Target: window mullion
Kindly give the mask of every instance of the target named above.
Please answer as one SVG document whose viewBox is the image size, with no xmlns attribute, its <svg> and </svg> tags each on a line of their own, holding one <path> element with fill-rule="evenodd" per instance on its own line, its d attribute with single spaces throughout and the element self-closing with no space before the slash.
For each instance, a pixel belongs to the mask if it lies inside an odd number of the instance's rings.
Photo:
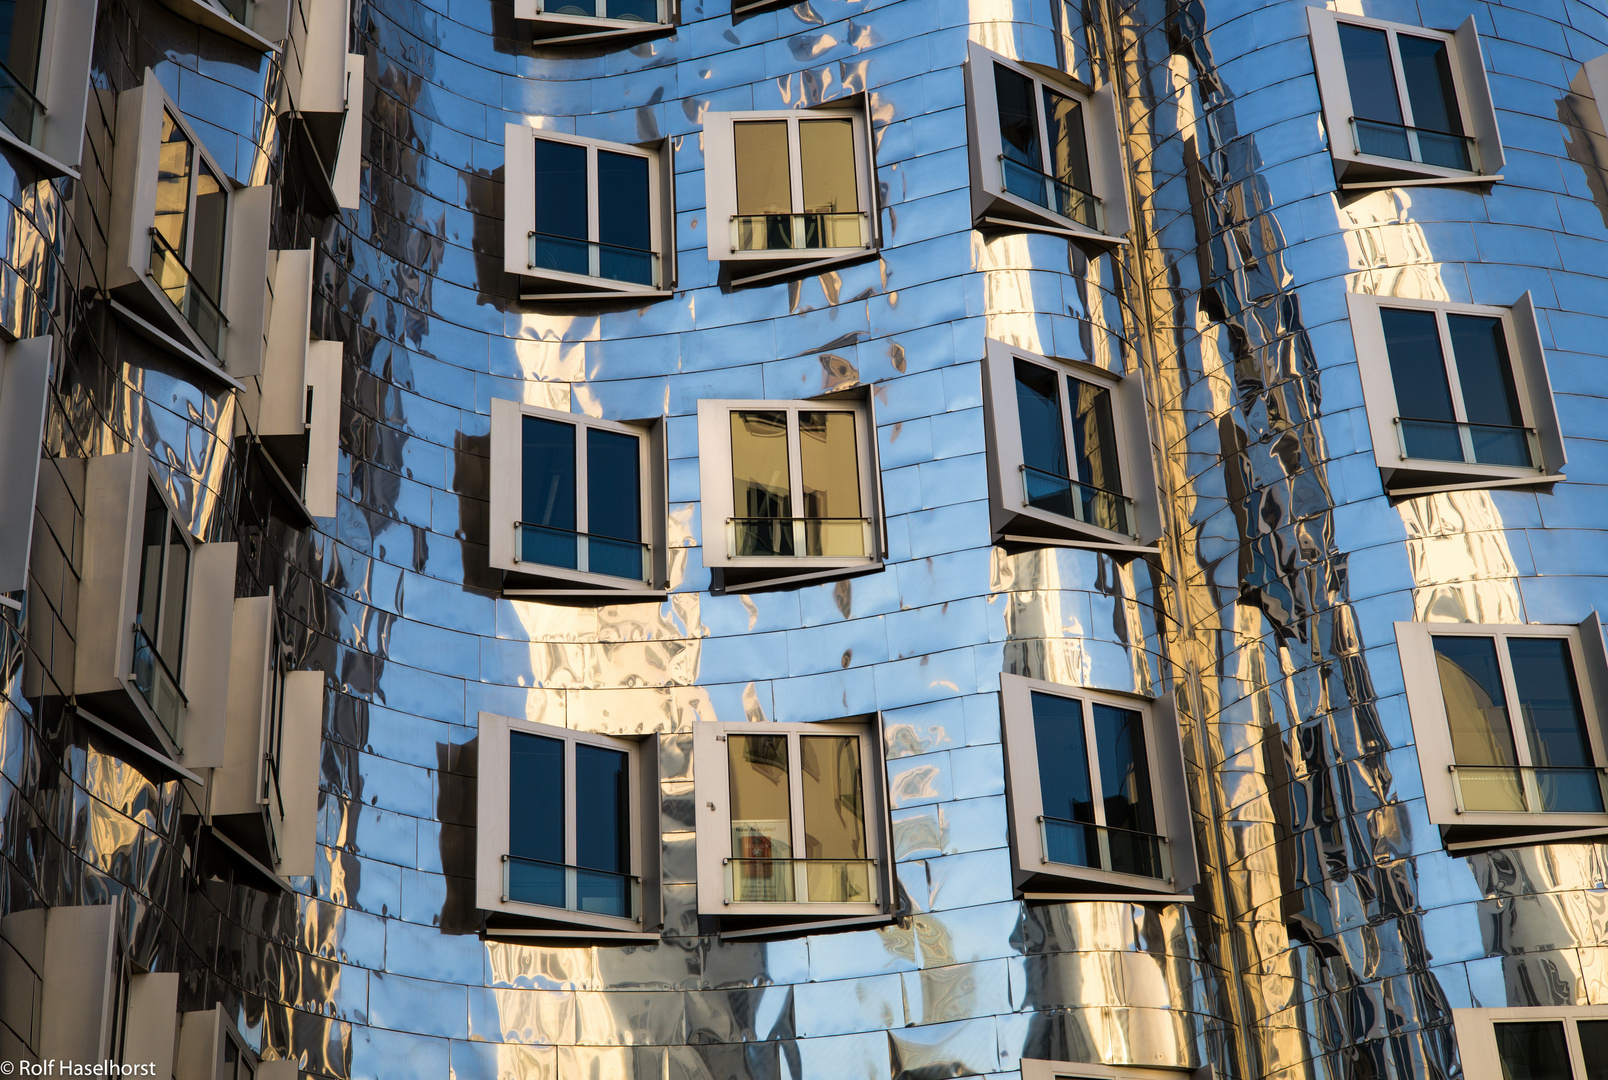
<svg viewBox="0 0 1608 1080">
<path fill-rule="evenodd" d="M 805 840 L 804 803 L 802 791 L 801 738 L 799 732 L 788 732 L 788 754 L 789 809 L 792 820 L 789 854 L 794 887 L 793 896 L 795 901 L 808 902 L 808 869 L 805 861 Z"/>
<path fill-rule="evenodd" d="M 564 743 L 564 790 L 562 827 L 564 834 L 564 870 L 566 910 L 578 910 L 578 889 L 574 869 L 577 862 L 576 813 L 576 740 L 567 738 Z"/>
<path fill-rule="evenodd" d="M 1031 83 L 1032 87 L 1034 113 L 1038 121 L 1038 131 L 1040 147 L 1040 172 L 1047 176 L 1053 175 L 1051 153 L 1049 142 L 1049 119 L 1045 111 L 1044 92 L 1044 83 L 1034 76 Z"/>
<path fill-rule="evenodd" d="M 1096 731 L 1094 723 L 1094 701 L 1086 698 L 1081 700 L 1085 736 L 1086 758 L 1085 766 L 1089 777 L 1093 813 L 1097 824 L 1103 828 L 1106 823 L 1104 809 L 1104 795 L 1098 768 L 1099 758 L 1099 747 L 1096 742 Z"/>
<path fill-rule="evenodd" d="M 589 504 L 588 425 L 577 423 L 575 446 L 575 497 L 577 560 L 577 568 L 584 572 L 590 572 L 589 561 Z"/>
<path fill-rule="evenodd" d="M 1069 491 L 1074 520 L 1084 521 L 1083 500 L 1075 487 L 1077 483 L 1077 457 L 1073 431 L 1071 391 L 1067 372 L 1052 366 L 1051 370 L 1056 380 L 1056 388 L 1060 411 L 1062 440 L 1065 450 L 1069 481 L 1073 486 Z"/>
<path fill-rule="evenodd" d="M 1416 127 L 1411 109 L 1411 104 L 1405 79 L 1404 68 L 1400 54 L 1397 30 L 1391 28 L 1385 28 L 1388 36 L 1389 53 L 1404 125 L 1410 128 Z"/>
<path fill-rule="evenodd" d="M 1436 308 L 1437 329 L 1443 356 L 1443 363 L 1451 393 L 1455 419 L 1460 423 L 1466 422 L 1467 416 L 1460 379 L 1458 373 L 1457 362 L 1449 329 L 1446 309 Z"/>
<path fill-rule="evenodd" d="M 790 407 L 787 411 L 787 428 L 790 520 L 788 524 L 793 536 L 795 557 L 807 554 L 804 518 L 802 467 L 802 448 L 798 408 Z"/>
<path fill-rule="evenodd" d="M 588 276 L 601 277 L 600 227 L 598 147 L 588 143 L 587 148 L 587 173 L 588 229 Z"/>
<path fill-rule="evenodd" d="M 794 214 L 802 214 L 804 211 L 802 185 L 802 160 L 799 121 L 798 117 L 788 117 L 788 148 L 791 204 Z"/>
</svg>

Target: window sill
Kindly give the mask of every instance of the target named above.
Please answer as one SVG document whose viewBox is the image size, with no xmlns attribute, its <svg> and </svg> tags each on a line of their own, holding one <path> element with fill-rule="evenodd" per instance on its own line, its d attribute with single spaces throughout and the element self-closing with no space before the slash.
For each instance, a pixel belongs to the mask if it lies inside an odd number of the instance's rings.
<svg viewBox="0 0 1608 1080">
<path fill-rule="evenodd" d="M 187 20 L 231 38 L 240 43 L 264 52 L 278 52 L 278 46 L 211 5 L 200 0 L 160 0 L 163 4 Z"/>
<path fill-rule="evenodd" d="M 1362 190 L 1406 186 L 1443 185 L 1447 184 L 1488 185 L 1505 179 L 1501 174 L 1486 174 L 1373 155 L 1350 155 L 1332 154 L 1338 185 L 1343 190 Z"/>
<path fill-rule="evenodd" d="M 569 595 L 610 599 L 626 596 L 663 597 L 668 588 L 639 580 L 594 573 L 530 562 L 517 562 L 492 568 L 503 570 L 505 581 L 504 594 L 539 596 Z M 654 563 L 660 563 L 660 556 L 655 552 Z"/>
<path fill-rule="evenodd" d="M 821 581 L 838 579 L 883 571 L 886 563 L 881 559 L 846 562 L 814 559 L 802 560 L 768 559 L 736 562 L 708 566 L 715 578 L 711 590 L 718 593 L 758 591 L 769 588 L 795 587 Z"/>
<path fill-rule="evenodd" d="M 974 228 L 1040 232 L 1103 246 L 1125 246 L 1129 241 L 1122 236 L 1103 233 L 1027 200 L 1004 191 L 989 191 L 985 194 L 991 203 L 974 219 Z"/>
<path fill-rule="evenodd" d="M 1133 552 L 1155 551 L 1155 544 L 1144 544 L 1135 536 L 1025 505 L 1015 509 L 996 507 L 995 535 L 1000 542 L 1034 544 L 1056 544 L 1064 546 L 1098 546 Z M 1133 509 L 1134 516 L 1139 516 L 1136 505 Z"/>
<path fill-rule="evenodd" d="M 1422 459 L 1404 459 L 1392 467 L 1381 467 L 1380 471 L 1386 491 L 1393 499 L 1458 490 L 1475 490 L 1498 487 L 1529 487 L 1550 486 L 1566 478 L 1560 473 L 1515 466 L 1489 466 L 1456 462 L 1444 462 Z"/>
<path fill-rule="evenodd" d="M 729 277 L 728 284 L 734 288 L 760 284 L 796 276 L 805 276 L 839 267 L 870 260 L 879 256 L 880 247 L 845 249 L 817 249 L 801 251 L 798 257 L 779 257 L 777 252 L 734 252 L 722 258 L 722 272 Z"/>
<path fill-rule="evenodd" d="M 1018 865 L 1016 888 L 1024 898 L 1076 899 L 1094 893 L 1116 893 L 1137 898 L 1148 896 L 1161 898 L 1170 902 L 1182 894 L 1178 891 L 1177 878 L 1166 880 L 1069 864 L 1043 862 L 1036 869 Z"/>
<path fill-rule="evenodd" d="M 599 277 L 555 271 L 541 272 L 530 271 L 520 275 L 520 296 L 522 300 L 598 300 L 607 301 L 648 299 L 653 300 L 673 297 L 673 289 L 636 284 Z"/>
<path fill-rule="evenodd" d="M 244 391 L 244 386 L 227 374 L 216 361 L 190 341 L 177 338 L 167 331 L 155 325 L 125 305 L 114 300 L 110 303 L 113 313 L 143 337 L 181 359 L 186 360 L 212 377 L 239 391 Z M 143 289 L 149 293 L 151 302 L 165 306 L 164 312 L 170 321 L 184 322 L 182 317 L 149 281 L 148 277 L 142 277 L 138 283 L 127 287 L 131 289 Z"/>
<path fill-rule="evenodd" d="M 634 938 L 659 938 L 658 934 L 644 930 L 644 923 L 639 919 L 598 915 L 514 901 L 501 901 L 483 909 L 488 920 L 487 933 L 523 937 L 546 936 L 579 936 L 622 935 Z"/>
<path fill-rule="evenodd" d="M 532 25 L 534 45 L 549 46 L 627 38 L 642 38 L 675 33 L 675 23 L 646 22 L 562 15 L 537 11 L 532 0 L 517 0 L 515 19 Z"/>
<path fill-rule="evenodd" d="M 21 139 L 8 128 L 0 124 L 0 142 L 24 154 L 39 167 L 43 179 L 65 176 L 77 181 L 81 178 L 77 165 L 68 165 L 54 158 Z"/>
<path fill-rule="evenodd" d="M 767 923 L 763 925 L 748 925 L 740 924 L 729 927 L 725 923 L 743 917 L 738 914 L 724 916 L 719 935 L 722 940 L 767 939 L 816 933 L 825 930 L 856 929 L 887 925 L 898 921 L 901 916 L 896 912 L 879 911 L 874 914 L 843 918 L 799 919 L 795 912 L 791 921 Z"/>
</svg>

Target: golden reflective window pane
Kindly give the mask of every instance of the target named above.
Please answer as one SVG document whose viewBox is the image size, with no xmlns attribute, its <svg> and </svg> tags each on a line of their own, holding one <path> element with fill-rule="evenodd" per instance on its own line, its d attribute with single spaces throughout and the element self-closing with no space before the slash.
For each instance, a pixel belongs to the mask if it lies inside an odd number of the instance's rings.
<svg viewBox="0 0 1608 1080">
<path fill-rule="evenodd" d="M 799 413 L 800 449 L 807 556 L 860 557 L 866 555 L 854 413 L 844 411 L 815 411 Z"/>
<path fill-rule="evenodd" d="M 786 120 L 738 122 L 734 126 L 734 152 L 736 171 L 738 216 L 792 213 L 789 152 Z"/>
<path fill-rule="evenodd" d="M 783 735 L 731 735 L 728 740 L 734 899 L 743 902 L 785 902 L 794 899 L 792 872 L 791 813 L 787 738 Z"/>
</svg>

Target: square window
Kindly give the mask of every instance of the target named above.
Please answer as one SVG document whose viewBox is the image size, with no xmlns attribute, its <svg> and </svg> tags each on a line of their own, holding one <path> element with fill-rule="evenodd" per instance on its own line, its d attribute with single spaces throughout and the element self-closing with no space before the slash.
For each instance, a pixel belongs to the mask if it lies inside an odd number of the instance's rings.
<svg viewBox="0 0 1608 1080">
<path fill-rule="evenodd" d="M 1026 896 L 1056 896 L 1094 891 L 1148 893 L 1170 897 L 1186 892 L 1196 880 L 1181 758 L 1173 724 L 1158 722 L 1156 704 L 1146 699 L 1070 687 L 1003 673 L 1001 677 L 1003 723 L 1016 887 Z"/>
<path fill-rule="evenodd" d="M 657 422 L 613 422 L 498 399 L 492 402 L 490 534 L 490 565 L 505 571 L 508 592 L 588 594 L 658 593 L 667 587 L 665 536 L 665 461 L 661 425 Z"/>
<path fill-rule="evenodd" d="M 1342 188 L 1469 182 L 1489 183 L 1499 179 L 1504 157 L 1477 32 L 1471 15 L 1454 33 L 1388 22 L 1308 7 L 1312 46 L 1336 178 Z"/>
<path fill-rule="evenodd" d="M 875 460 L 875 426 L 869 398 L 836 397 L 799 401 L 699 401 L 699 467 L 705 565 L 719 571 L 721 588 L 834 576 L 881 568 L 886 546 L 880 515 L 880 492 Z"/>
<path fill-rule="evenodd" d="M 1453 1010 L 1454 1029 L 1465 1080 L 1597 1080 L 1608 1073 L 1608 1006 L 1576 1006 L 1572 1007 L 1531 1007 Z"/>
<path fill-rule="evenodd" d="M 1565 457 L 1533 304 L 1528 291 L 1510 308 L 1348 294 L 1352 328 L 1376 460 L 1387 489 L 1395 496 L 1461 488 L 1532 485 L 1557 482 Z"/>
<path fill-rule="evenodd" d="M 541 924 L 557 931 L 580 928 L 633 935 L 648 933 L 657 926 L 658 783 L 654 742 L 576 731 L 480 712 L 476 885 L 477 905 L 502 925 Z"/>
<path fill-rule="evenodd" d="M 705 114 L 703 135 L 709 259 L 725 265 L 733 286 L 868 257 L 880 246 L 879 221 L 875 197 L 875 169 L 870 150 L 870 127 L 864 107 L 840 102 L 828 107 L 765 112 Z"/>
<path fill-rule="evenodd" d="M 990 339 L 987 343 L 985 388 L 993 530 L 999 538 L 1038 543 L 1052 541 L 1136 550 L 1155 541 L 1160 532 L 1159 507 L 1151 461 L 1144 391 L 1139 379 L 1123 379 L 1093 365 L 1055 360 Z"/>
<path fill-rule="evenodd" d="M 537 43 L 547 46 L 669 31 L 677 21 L 679 0 L 515 0 L 515 18 L 529 22 Z"/>
<path fill-rule="evenodd" d="M 887 855 L 888 818 L 878 722 L 869 720 L 796 724 L 703 722 L 694 726 L 693 765 L 697 813 L 698 897 L 700 914 L 765 923 L 881 917 L 892 911 L 891 869 Z M 740 920 L 722 929 L 744 926 Z"/>
<path fill-rule="evenodd" d="M 973 42 L 968 46 L 967 77 L 973 216 L 976 227 L 1047 231 L 1106 243 L 1118 243 L 1131 227 L 1123 154 L 1114 93 L 1110 84 L 1094 91 L 1064 73 L 1018 63 Z"/>
<path fill-rule="evenodd" d="M 612 294 L 637 298 L 669 296 L 674 283 L 673 244 L 666 242 L 673 216 L 667 179 L 672 173 L 667 142 L 649 147 L 612 143 L 509 124 L 505 128 L 505 270 L 520 277 L 522 295 L 549 300 L 595 299 Z"/>
<path fill-rule="evenodd" d="M 1603 781 L 1606 767 L 1601 709 L 1608 696 L 1608 664 L 1596 614 L 1576 626 L 1396 623 L 1395 627 L 1430 817 L 1453 845 L 1550 834 L 1572 829 L 1608 830 L 1608 809 Z"/>
</svg>

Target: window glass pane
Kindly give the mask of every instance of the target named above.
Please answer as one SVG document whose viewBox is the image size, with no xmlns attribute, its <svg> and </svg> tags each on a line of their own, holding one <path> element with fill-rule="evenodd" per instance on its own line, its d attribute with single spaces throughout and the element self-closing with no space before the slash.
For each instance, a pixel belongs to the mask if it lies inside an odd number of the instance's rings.
<svg viewBox="0 0 1608 1080">
<path fill-rule="evenodd" d="M 1081 102 L 1045 86 L 1043 93 L 1051 174 L 1061 181 L 1085 192 L 1092 191 Z"/>
<path fill-rule="evenodd" d="M 1339 37 L 1350 95 L 1353 115 L 1361 119 L 1400 124 L 1403 120 L 1396 87 L 1395 71 L 1391 59 L 1387 35 L 1385 31 L 1342 22 L 1338 24 Z"/>
<path fill-rule="evenodd" d="M 1494 1029 L 1504 1080 L 1573 1080 L 1563 1022 L 1550 1022 L 1496 1023 Z"/>
<path fill-rule="evenodd" d="M 1056 372 L 1017 358 L 1014 365 L 1017 405 L 1024 469 L 1023 477 L 1027 502 L 1034 507 L 1068 517 L 1074 517 L 1066 443 L 1063 432 Z"/>
<path fill-rule="evenodd" d="M 627 21 L 654 22 L 659 21 L 659 0 L 606 0 L 606 17 Z"/>
<path fill-rule="evenodd" d="M 24 86 L 30 89 L 35 88 L 40 50 L 44 10 L 43 0 L 0 0 L 0 58 L 13 76 Z M 5 96 L 0 92 L 0 101 Z"/>
<path fill-rule="evenodd" d="M 1455 776 L 1465 807 L 1472 810 L 1525 810 L 1516 767 L 1517 760 L 1494 639 L 1459 635 L 1432 637 L 1439 679 L 1453 746 Z"/>
<path fill-rule="evenodd" d="M 1092 709 L 1105 823 L 1110 831 L 1105 838 L 1111 870 L 1151 877 L 1164 877 L 1159 847 L 1155 837 L 1157 832 L 1142 714 L 1136 711 L 1094 702 Z"/>
<path fill-rule="evenodd" d="M 509 842 L 508 891 L 510 900 L 565 908 L 564 842 L 566 825 L 564 770 L 564 744 L 561 740 L 512 731 L 509 750 Z"/>
<path fill-rule="evenodd" d="M 1457 102 L 1446 41 L 1399 34 L 1397 40 L 1414 126 L 1423 131 L 1463 134 L 1463 130 Z"/>
<path fill-rule="evenodd" d="M 206 164 L 198 160 L 193 245 L 189 265 L 194 279 L 214 302 L 221 301 L 221 284 L 224 265 L 228 201 L 228 189 Z"/>
<path fill-rule="evenodd" d="M 1502 321 L 1491 317 L 1449 314 L 1447 318 L 1449 334 L 1475 461 L 1482 463 L 1527 466 L 1532 465 L 1526 433 L 1518 429 L 1523 423 Z"/>
<path fill-rule="evenodd" d="M 624 917 L 631 914 L 630 861 L 630 801 L 628 755 L 622 751 L 578 743 L 575 747 L 575 803 L 576 865 L 594 873 L 577 872 L 577 904 L 580 910 Z"/>
<path fill-rule="evenodd" d="M 1007 158 L 1029 166 L 1032 170 L 1042 172 L 1044 167 L 1040 146 L 1037 110 L 1035 101 L 1033 80 L 996 62 L 994 66 L 996 96 L 1003 153 Z"/>
<path fill-rule="evenodd" d="M 1608 1080 L 1608 1020 L 1580 1020 L 1577 1027 L 1584 1066 L 1584 1080 Z"/>
<path fill-rule="evenodd" d="M 164 110 L 161 131 L 161 144 L 158 157 L 158 176 L 156 188 L 154 226 L 165 241 L 182 259 L 186 254 L 192 146 L 172 114 Z"/>
<path fill-rule="evenodd" d="M 808 215 L 821 215 L 805 219 L 806 234 L 804 242 L 805 247 L 856 247 L 862 244 L 852 120 L 844 119 L 799 121 L 799 131 L 803 210 Z"/>
<path fill-rule="evenodd" d="M 537 137 L 534 141 L 535 234 L 531 260 L 536 268 L 585 275 L 593 273 L 589 245 L 589 220 L 587 147 Z"/>
<path fill-rule="evenodd" d="M 793 514 L 789 473 L 786 413 L 781 411 L 734 411 L 731 415 L 731 434 L 733 481 L 734 537 L 733 555 L 793 555 L 794 548 L 791 518 Z"/>
<path fill-rule="evenodd" d="M 1088 487 L 1079 493 L 1083 502 L 1082 519 L 1112 530 L 1127 531 L 1126 515 L 1120 501 L 1103 494 L 1107 492 L 1121 494 L 1122 490 L 1111 409 L 1111 396 L 1108 389 L 1068 377 L 1067 387 L 1072 416 L 1072 451 L 1076 480 Z"/>
<path fill-rule="evenodd" d="M 842 411 L 800 412 L 799 417 L 800 448 L 805 525 L 806 555 L 861 557 L 867 554 L 861 501 L 854 413 Z"/>
<path fill-rule="evenodd" d="M 136 617 L 148 636 L 155 640 L 160 616 L 162 559 L 164 551 L 164 540 L 168 527 L 168 517 L 165 504 L 153 485 L 148 485 L 144 518 Z"/>
<path fill-rule="evenodd" d="M 1554 812 L 1602 812 L 1601 788 L 1584 722 L 1583 708 L 1567 639 L 1511 637 L 1506 639 L 1513 674 L 1518 708 L 1523 722 L 1543 810 Z"/>
<path fill-rule="evenodd" d="M 1090 776 L 1082 704 L 1077 700 L 1033 691 L 1031 697 L 1043 812 L 1045 857 L 1055 862 L 1089 866 L 1099 866 L 1098 833 L 1091 827 L 1096 821 Z"/>
<path fill-rule="evenodd" d="M 526 415 L 523 420 L 521 559 L 542 564 L 573 569 L 578 566 L 576 528 L 576 450 L 574 425 Z"/>
<path fill-rule="evenodd" d="M 783 735 L 732 735 L 728 736 L 734 901 L 793 901 L 791 810 L 789 787 L 787 737 Z"/>
<path fill-rule="evenodd" d="M 741 122 L 734 124 L 734 150 L 736 171 L 738 215 L 789 214 L 792 210 L 787 122 L 783 120 Z"/>
<path fill-rule="evenodd" d="M 158 651 L 176 677 L 182 676 L 181 666 L 183 651 L 190 552 L 178 525 L 169 526 L 167 562 L 165 570 Z"/>
<path fill-rule="evenodd" d="M 1408 457 L 1455 461 L 1463 460 L 1462 442 L 1456 423 L 1436 319 L 1434 312 L 1382 307 L 1380 314 L 1401 422 L 1401 429 Z"/>
<path fill-rule="evenodd" d="M 604 244 L 644 251 L 653 249 L 649 178 L 650 162 L 644 157 L 598 150 L 598 167 L 599 240 Z"/>
<path fill-rule="evenodd" d="M 598 0 L 548 0 L 544 10 L 553 14 L 592 17 L 598 17 L 602 15 L 598 8 Z"/>
<path fill-rule="evenodd" d="M 645 576 L 642 536 L 639 437 L 589 427 L 587 434 L 589 571 L 642 580 Z"/>
<path fill-rule="evenodd" d="M 852 736 L 800 736 L 800 762 L 805 839 L 806 877 L 809 902 L 864 902 L 870 900 L 870 868 L 867 860 L 859 738 Z"/>
</svg>

